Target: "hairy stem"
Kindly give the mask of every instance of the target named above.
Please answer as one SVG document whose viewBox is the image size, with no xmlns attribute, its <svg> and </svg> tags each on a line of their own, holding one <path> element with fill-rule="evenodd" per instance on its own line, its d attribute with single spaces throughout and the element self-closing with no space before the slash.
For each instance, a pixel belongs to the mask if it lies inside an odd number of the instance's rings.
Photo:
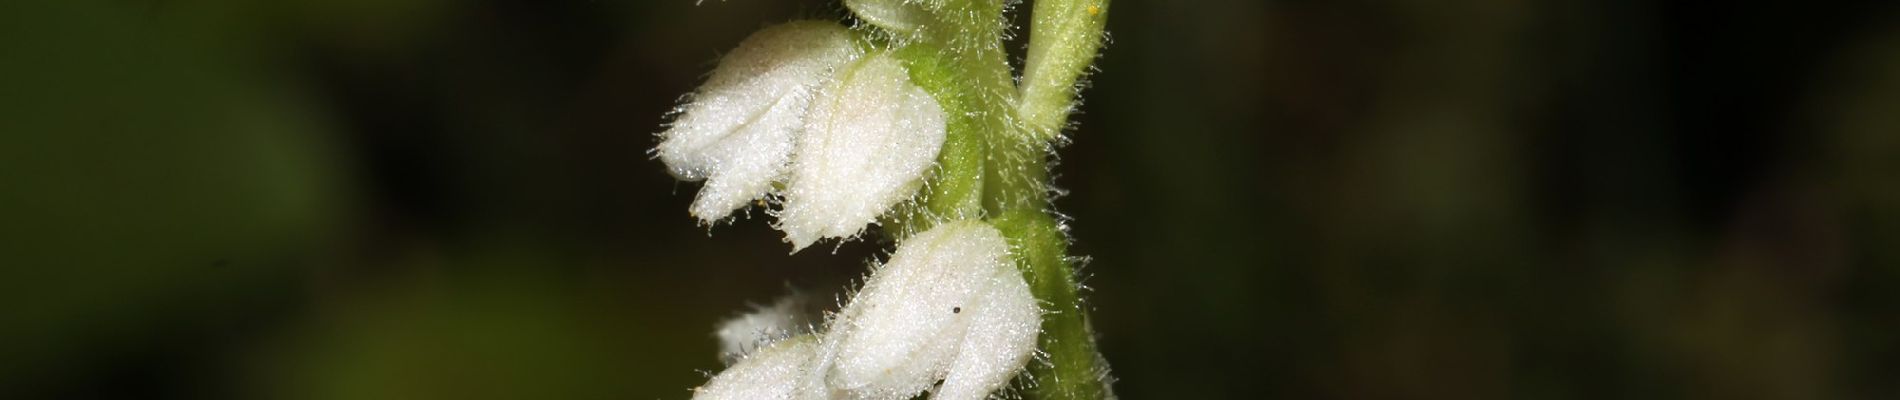
<svg viewBox="0 0 1900 400">
<path fill-rule="evenodd" d="M 1097 350 L 1086 310 L 1080 299 L 1074 272 L 1067 256 L 1067 239 L 1058 222 L 1044 211 L 1016 210 L 991 220 L 1011 243 L 1011 250 L 1037 298 L 1046 303 L 1048 313 L 1044 316 L 1039 346 L 1048 356 L 1047 363 L 1032 363 L 1029 373 L 1034 385 L 1024 394 L 1030 399 L 1102 399 L 1108 397 L 1106 375 L 1107 369 Z"/>
<path fill-rule="evenodd" d="M 1079 294 L 1079 285 L 1069 257 L 1067 235 L 1049 209 L 1046 162 L 1051 142 L 1060 134 L 1074 106 L 1077 81 L 1086 73 L 1102 43 L 1109 0 L 1035 0 L 1027 58 L 1017 106 L 1021 132 L 1008 147 L 1019 153 L 991 157 L 992 165 L 1014 163 L 1019 165 L 997 165 L 995 169 L 1015 172 L 1029 185 L 998 184 L 1003 199 L 1020 199 L 997 213 L 993 222 L 1005 233 L 1037 298 L 1048 303 L 1050 313 L 1044 317 L 1040 347 L 1048 355 L 1048 364 L 1031 365 L 1030 376 L 1034 384 L 1026 394 L 1031 399 L 1102 399 L 1112 396 L 1108 387 L 1107 366 L 1096 347 L 1095 338 Z"/>
<path fill-rule="evenodd" d="M 1101 41 L 1108 0 L 1037 0 L 1023 87 L 1016 87 L 1002 46 L 1003 8 L 1002 0 L 945 0 L 937 14 L 940 24 L 927 28 L 896 54 L 910 66 L 913 81 L 937 98 L 948 116 L 946 144 L 939 158 L 939 168 L 918 208 L 900 220 L 899 236 L 922 231 L 937 221 L 985 216 L 1007 236 L 1017 263 L 1036 297 L 1048 306 L 1038 344 L 1047 356 L 1047 362 L 1032 363 L 1029 372 L 1033 387 L 1024 394 L 1031 399 L 1100 399 L 1109 397 L 1105 363 L 1099 355 L 1068 252 L 1067 235 L 1049 208 L 1047 161 L 1053 139 L 1061 131 L 1073 106 L 1075 85 L 1094 58 Z"/>
<path fill-rule="evenodd" d="M 905 61 L 913 81 L 938 100 L 946 115 L 946 139 L 937 161 L 937 170 L 929 180 L 919 203 L 900 220 L 899 237 L 929 229 L 936 221 L 981 218 L 983 214 L 986 147 L 985 132 L 994 129 L 994 122 L 981 117 L 985 102 L 982 95 L 965 84 L 967 78 L 957 64 L 945 56 L 940 47 L 919 43 L 900 48 L 893 56 Z"/>
</svg>

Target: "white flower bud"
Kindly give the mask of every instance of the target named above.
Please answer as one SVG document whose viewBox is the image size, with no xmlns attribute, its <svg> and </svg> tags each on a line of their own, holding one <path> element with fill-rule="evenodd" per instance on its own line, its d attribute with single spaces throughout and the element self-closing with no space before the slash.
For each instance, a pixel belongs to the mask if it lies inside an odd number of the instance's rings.
<svg viewBox="0 0 1900 400">
<path fill-rule="evenodd" d="M 938 226 L 904 241 L 889 261 L 874 271 L 863 288 L 833 321 L 819 351 L 820 359 L 812 371 L 834 394 L 867 399 L 908 399 L 940 380 L 944 383 L 932 398 L 981 400 L 1018 374 L 1035 349 L 1041 313 L 1020 272 L 1011 264 L 1006 243 L 998 230 L 981 222 L 961 221 Z"/>
<path fill-rule="evenodd" d="M 912 197 L 939 153 L 946 134 L 945 115 L 938 101 L 912 82 L 903 63 L 886 53 L 869 56 L 840 70 L 836 81 L 815 100 L 794 154 L 779 224 L 796 251 L 826 237 L 853 237 L 896 204 Z"/>
<path fill-rule="evenodd" d="M 770 193 L 773 183 L 783 178 L 797 132 L 802 127 L 811 100 L 837 68 L 862 55 L 845 28 L 832 22 L 800 21 L 769 27 L 749 37 L 723 59 L 707 81 L 679 111 L 679 116 L 663 134 L 656 152 L 675 177 L 684 180 L 707 180 L 691 207 L 691 214 L 709 224 Z"/>
<path fill-rule="evenodd" d="M 791 400 L 798 387 L 799 379 L 804 378 L 817 350 L 816 340 L 810 334 L 782 340 L 741 360 L 712 378 L 705 386 L 694 389 L 694 400 Z"/>
</svg>

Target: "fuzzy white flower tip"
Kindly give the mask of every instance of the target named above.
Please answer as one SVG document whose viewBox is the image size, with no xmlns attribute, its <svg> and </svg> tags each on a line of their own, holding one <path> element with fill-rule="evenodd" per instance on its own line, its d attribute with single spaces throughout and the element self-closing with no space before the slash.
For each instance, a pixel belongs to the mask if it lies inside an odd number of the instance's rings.
<svg viewBox="0 0 1900 400">
<path fill-rule="evenodd" d="M 781 298 L 769 306 L 758 308 L 750 312 L 722 322 L 716 332 L 721 344 L 721 358 L 729 364 L 743 358 L 756 350 L 792 336 L 810 333 L 813 325 L 818 319 L 819 313 L 812 309 L 807 298 L 795 293 Z"/>
<path fill-rule="evenodd" d="M 1040 329 L 1041 312 L 1026 282 L 1014 267 L 999 272 L 993 279 L 994 285 L 975 314 L 971 315 L 970 326 L 957 359 L 953 361 L 942 384 L 931 398 L 939 400 L 981 400 L 1007 383 L 1028 361 L 1035 350 Z"/>
<path fill-rule="evenodd" d="M 877 269 L 832 324 L 822 347 L 831 359 L 820 367 L 830 388 L 857 398 L 902 399 L 919 394 L 941 379 L 943 385 L 932 398 L 980 400 L 1018 374 L 1035 349 L 1041 312 L 1021 275 L 1011 263 L 1006 242 L 996 229 L 980 222 L 960 221 L 933 228 L 904 241 L 887 263 Z"/>
<path fill-rule="evenodd" d="M 800 379 L 806 375 L 806 371 L 816 354 L 817 340 L 808 334 L 783 340 L 746 357 L 712 378 L 705 386 L 694 389 L 694 400 L 732 400 L 793 399 Z"/>
<path fill-rule="evenodd" d="M 684 180 L 707 180 L 690 209 L 692 215 L 709 224 L 766 195 L 784 175 L 797 131 L 801 129 L 811 100 L 835 69 L 862 55 L 846 29 L 836 23 L 817 21 L 798 21 L 765 28 L 742 41 L 737 48 L 723 58 L 706 83 L 693 94 L 691 102 L 682 106 L 672 126 L 660 135 L 662 139 L 656 152 L 675 177 Z"/>
<path fill-rule="evenodd" d="M 912 197 L 936 159 L 946 136 L 945 114 L 938 101 L 912 82 L 905 67 L 895 58 L 885 53 L 869 56 L 840 70 L 837 80 L 816 99 L 794 153 L 778 225 L 784 231 L 795 252 L 823 238 L 854 237 L 879 216 L 898 203 Z"/>
<path fill-rule="evenodd" d="M 916 29 L 931 17 L 924 1 L 920 0 L 845 0 L 843 4 L 862 20 L 872 25 L 898 32 L 908 32 Z"/>
</svg>

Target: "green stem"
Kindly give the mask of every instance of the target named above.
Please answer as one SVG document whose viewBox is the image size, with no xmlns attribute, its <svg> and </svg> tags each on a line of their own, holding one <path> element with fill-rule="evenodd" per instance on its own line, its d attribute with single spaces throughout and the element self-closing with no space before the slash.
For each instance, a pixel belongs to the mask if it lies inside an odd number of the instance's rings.
<svg viewBox="0 0 1900 400">
<path fill-rule="evenodd" d="M 1109 397 L 1106 363 L 1098 353 L 1087 313 L 1080 299 L 1074 272 L 1067 256 L 1067 239 L 1058 222 L 1048 214 L 1039 210 L 1018 209 L 991 220 L 1011 243 L 1012 253 L 1023 270 L 1034 294 L 1048 306 L 1048 313 L 1044 316 L 1039 346 L 1047 355 L 1047 363 L 1031 363 L 1028 377 L 1034 382 L 1024 395 L 1031 399 L 1103 399 Z"/>
<path fill-rule="evenodd" d="M 1020 180 L 1005 179 L 992 189 L 1003 205 L 991 222 L 1006 234 L 1035 295 L 1050 307 L 1044 318 L 1040 348 L 1049 356 L 1046 364 L 1032 364 L 1029 374 L 1034 384 L 1025 394 L 1031 399 L 1101 399 L 1110 397 L 1106 362 L 1101 358 L 1068 254 L 1068 239 L 1057 219 L 1051 215 L 1047 195 L 1047 161 L 1050 145 L 1066 124 L 1074 103 L 1076 82 L 1088 71 L 1102 42 L 1109 0 L 1037 0 L 1034 5 L 1028 53 L 1017 110 L 1020 129 L 1004 147 L 990 146 L 1002 154 L 991 156 L 992 170 L 1019 176 Z"/>
<path fill-rule="evenodd" d="M 917 208 L 899 220 L 898 236 L 922 231 L 938 221 L 986 216 L 1010 241 L 1014 257 L 1036 297 L 1048 306 L 1039 343 L 1048 360 L 1031 364 L 1028 374 L 1034 385 L 1024 394 L 1030 399 L 1101 399 L 1109 397 L 1105 364 L 1098 352 L 1069 257 L 1067 236 L 1049 209 L 1047 160 L 1053 139 L 1066 122 L 1075 95 L 1074 86 L 1091 62 L 1100 44 L 1108 0 L 1037 0 L 1023 87 L 1017 89 L 1001 42 L 1004 20 L 1001 0 L 943 0 L 936 14 L 939 22 L 918 32 L 916 38 L 895 54 L 909 65 L 913 81 L 937 98 L 948 116 L 946 140 L 937 171 Z"/>
<path fill-rule="evenodd" d="M 936 171 L 928 181 L 918 204 L 899 219 L 897 233 L 901 237 L 928 229 L 938 221 L 981 218 L 983 214 L 985 162 L 987 147 L 984 133 L 992 128 L 993 122 L 980 117 L 985 100 L 966 84 L 967 80 L 960 67 L 937 47 L 925 44 L 914 44 L 897 50 L 893 55 L 906 63 L 913 81 L 938 100 L 946 115 L 946 139 L 938 158 Z"/>
</svg>

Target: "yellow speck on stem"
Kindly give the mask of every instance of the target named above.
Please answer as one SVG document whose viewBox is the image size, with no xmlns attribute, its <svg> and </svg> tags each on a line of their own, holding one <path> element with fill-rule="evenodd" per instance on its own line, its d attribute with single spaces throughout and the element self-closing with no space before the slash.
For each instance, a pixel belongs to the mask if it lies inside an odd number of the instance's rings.
<svg viewBox="0 0 1900 400">
<path fill-rule="evenodd" d="M 1090 5 L 1087 9 L 1088 14 L 1092 16 L 1099 15 L 1102 9 L 1097 5 Z"/>
</svg>

